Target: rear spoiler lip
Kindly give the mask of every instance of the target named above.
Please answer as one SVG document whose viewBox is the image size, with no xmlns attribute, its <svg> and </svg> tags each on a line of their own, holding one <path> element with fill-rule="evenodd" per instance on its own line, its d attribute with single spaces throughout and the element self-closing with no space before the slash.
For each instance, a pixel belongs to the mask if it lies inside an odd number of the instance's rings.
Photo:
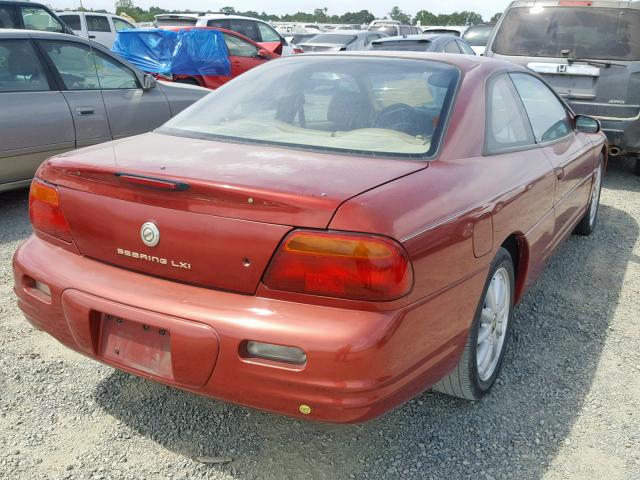
<svg viewBox="0 0 640 480">
<path fill-rule="evenodd" d="M 190 185 L 186 183 L 161 178 L 125 173 L 119 172 L 114 174 L 121 181 L 138 186 L 160 190 L 171 191 L 184 191 L 189 189 Z"/>
</svg>

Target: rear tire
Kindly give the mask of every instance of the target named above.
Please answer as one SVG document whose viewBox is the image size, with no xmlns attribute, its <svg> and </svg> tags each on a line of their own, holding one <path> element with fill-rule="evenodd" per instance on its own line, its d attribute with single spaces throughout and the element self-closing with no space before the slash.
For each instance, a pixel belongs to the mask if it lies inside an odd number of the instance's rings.
<svg viewBox="0 0 640 480">
<path fill-rule="evenodd" d="M 596 172 L 594 179 L 594 183 L 587 210 L 583 217 L 574 230 L 574 233 L 583 236 L 589 236 L 595 229 L 599 204 L 602 181 L 604 172 L 603 158 L 601 154 L 598 161 L 598 169 Z"/>
<path fill-rule="evenodd" d="M 515 277 L 513 261 L 509 252 L 501 246 L 492 263 L 486 283 L 483 290 L 461 359 L 453 371 L 434 385 L 433 390 L 467 400 L 478 400 L 488 393 L 499 374 L 510 334 L 513 314 L 515 285 Z"/>
</svg>

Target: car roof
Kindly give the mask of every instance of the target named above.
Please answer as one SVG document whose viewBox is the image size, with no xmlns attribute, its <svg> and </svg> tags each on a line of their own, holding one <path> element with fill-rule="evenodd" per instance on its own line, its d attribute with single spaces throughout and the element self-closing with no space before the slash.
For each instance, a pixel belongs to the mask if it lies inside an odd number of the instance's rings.
<svg viewBox="0 0 640 480">
<path fill-rule="evenodd" d="M 630 1 L 608 0 L 596 0 L 589 2 L 589 8 L 623 8 L 640 9 L 640 1 Z M 563 2 L 563 0 L 531 0 L 527 1 L 517 0 L 511 2 L 507 8 L 520 7 L 530 7 L 534 6 L 547 7 L 553 7 L 566 6 L 561 3 L 584 3 L 582 2 Z M 583 5 L 569 5 L 578 7 Z"/>
<path fill-rule="evenodd" d="M 0 4 L 7 4 L 23 6 L 33 6 L 50 8 L 43 4 L 38 2 L 22 1 L 4 0 L 0 0 Z"/>
<path fill-rule="evenodd" d="M 433 41 L 439 38 L 457 38 L 450 35 L 440 34 L 415 34 L 411 35 L 404 35 L 398 36 L 384 37 L 374 42 L 403 41 L 411 41 L 426 40 Z"/>
<path fill-rule="evenodd" d="M 19 38 L 28 38 L 51 39 L 72 39 L 81 41 L 89 45 L 89 41 L 79 36 L 62 33 L 42 31 L 38 30 L 14 29 L 0 29 L 0 38 L 4 39 Z M 92 46 L 95 42 L 91 42 Z"/>
<path fill-rule="evenodd" d="M 87 11 L 80 11 L 60 10 L 56 10 L 55 13 L 60 16 L 61 15 L 67 15 L 71 14 L 78 15 L 82 14 L 89 15 L 100 15 L 120 18 L 124 18 L 118 15 L 114 14 L 101 12 Z"/>
<path fill-rule="evenodd" d="M 520 71 L 532 73 L 531 71 L 525 68 L 510 62 L 482 56 L 477 56 L 456 54 L 407 51 L 383 51 L 374 50 L 370 51 L 319 52 L 307 53 L 295 55 L 296 59 L 306 56 L 320 57 L 324 56 L 331 57 L 360 57 L 364 58 L 368 57 L 410 59 L 417 60 L 429 60 L 442 63 L 446 63 L 455 66 L 464 72 L 473 70 L 481 66 L 491 71 Z"/>
<path fill-rule="evenodd" d="M 208 14 L 198 15 L 197 18 L 199 19 L 201 18 L 209 20 L 210 19 L 221 19 L 225 18 L 232 19 L 240 19 L 256 21 L 263 23 L 269 23 L 265 21 L 257 18 L 239 15 L 229 15 L 220 13 L 218 14 Z"/>
</svg>

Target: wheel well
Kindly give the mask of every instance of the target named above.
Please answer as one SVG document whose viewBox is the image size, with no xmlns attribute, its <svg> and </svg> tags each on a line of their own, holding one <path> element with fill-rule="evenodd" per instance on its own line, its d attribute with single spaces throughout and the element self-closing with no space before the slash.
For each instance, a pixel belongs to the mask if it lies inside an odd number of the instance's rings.
<svg viewBox="0 0 640 480">
<path fill-rule="evenodd" d="M 500 245 L 510 253 L 514 266 L 514 270 L 516 283 L 515 296 L 515 302 L 518 303 L 523 293 L 527 269 L 528 255 L 528 246 L 524 236 L 513 233 Z"/>
</svg>

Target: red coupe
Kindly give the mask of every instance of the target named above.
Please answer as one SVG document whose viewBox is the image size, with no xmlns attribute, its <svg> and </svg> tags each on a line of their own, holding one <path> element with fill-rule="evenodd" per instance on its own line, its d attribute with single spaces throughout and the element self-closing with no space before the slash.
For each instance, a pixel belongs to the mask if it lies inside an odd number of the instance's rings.
<svg viewBox="0 0 640 480">
<path fill-rule="evenodd" d="M 513 309 L 561 241 L 573 232 L 586 236 L 594 229 L 608 146 L 596 120 L 575 114 L 538 76 L 516 65 L 479 57 L 408 52 L 301 55 L 277 60 L 239 77 L 189 108 L 155 132 L 55 156 L 41 165 L 30 191 L 30 215 L 34 233 L 14 254 L 15 291 L 25 318 L 72 349 L 120 369 L 196 393 L 278 413 L 329 422 L 359 422 L 381 415 L 430 387 L 466 399 L 478 399 L 489 391 L 499 372 L 511 329 Z"/>
<path fill-rule="evenodd" d="M 231 65 L 231 76 L 213 75 L 175 75 L 171 80 L 176 82 L 196 85 L 211 89 L 216 89 L 236 77 L 270 60 L 275 59 L 281 56 L 267 49 L 239 33 L 219 28 L 195 27 L 167 27 L 166 30 L 218 30 L 223 34 L 229 53 L 229 58 Z"/>
</svg>

